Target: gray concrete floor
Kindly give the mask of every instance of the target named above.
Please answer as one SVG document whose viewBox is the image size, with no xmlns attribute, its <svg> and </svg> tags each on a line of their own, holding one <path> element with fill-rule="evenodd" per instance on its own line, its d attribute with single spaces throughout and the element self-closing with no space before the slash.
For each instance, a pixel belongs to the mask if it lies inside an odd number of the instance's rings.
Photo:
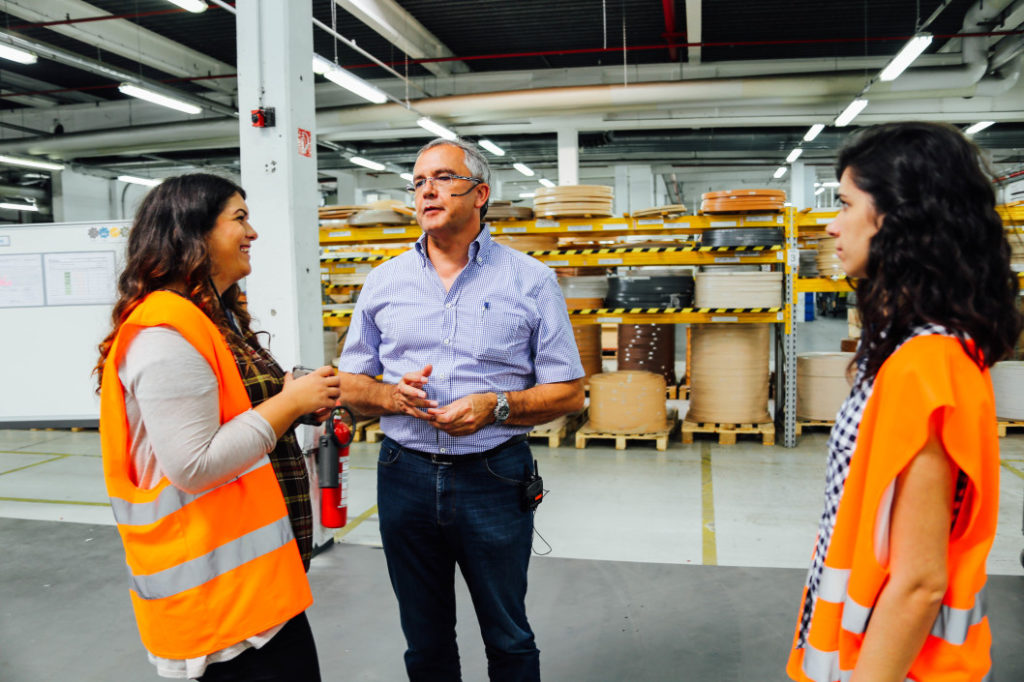
<svg viewBox="0 0 1024 682">
<path fill-rule="evenodd" d="M 764 446 L 752 439 L 725 447 L 708 438 L 687 446 L 673 440 L 664 453 L 643 442 L 619 452 L 599 442 L 577 451 L 569 442 L 558 448 L 533 447 L 550 493 L 538 511 L 537 528 L 551 546 L 550 554 L 532 559 L 528 610 L 541 647 L 544 679 L 559 681 L 781 680 L 822 500 L 826 432 L 809 432 L 791 449 Z M 97 432 L 0 430 L 0 682 L 65 680 L 114 682 L 158 679 L 139 642 L 126 589 L 123 555 L 106 499 Z M 325 680 L 402 680 L 404 644 L 379 542 L 375 511 L 375 446 L 359 443 L 352 447 L 349 527 L 325 538 L 331 547 L 315 558 L 309 575 L 316 600 L 310 614 Z M 1024 494 L 1024 434 L 1016 432 L 1001 440 L 1002 484 L 998 533 L 988 564 L 997 682 L 1024 680 L 1024 572 L 1020 564 Z M 460 585 L 458 633 L 466 682 L 486 679 L 483 651 L 468 596 Z M 823 320 L 799 325 L 799 350 L 833 350 L 845 332 L 845 320 Z"/>
</svg>

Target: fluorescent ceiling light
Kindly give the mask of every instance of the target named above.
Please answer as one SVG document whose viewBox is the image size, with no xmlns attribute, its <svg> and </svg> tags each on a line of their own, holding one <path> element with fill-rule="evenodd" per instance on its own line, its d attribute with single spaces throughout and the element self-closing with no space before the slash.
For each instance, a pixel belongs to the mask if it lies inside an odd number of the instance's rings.
<svg viewBox="0 0 1024 682">
<path fill-rule="evenodd" d="M 372 170 L 381 171 L 385 170 L 386 166 L 384 164 L 361 157 L 353 156 L 349 160 L 353 163 Z"/>
<path fill-rule="evenodd" d="M 837 188 L 841 185 L 838 181 L 826 181 L 820 184 L 823 185 L 821 186 L 828 188 Z"/>
<path fill-rule="evenodd" d="M 410 182 L 411 182 L 415 179 L 414 178 L 413 174 L 409 173 L 402 173 L 401 172 L 400 177 Z"/>
<path fill-rule="evenodd" d="M 531 177 L 535 175 L 534 171 L 522 163 L 517 162 L 513 164 L 513 168 L 522 174 L 526 176 Z"/>
<path fill-rule="evenodd" d="M 773 175 L 773 178 L 778 179 L 782 178 L 786 173 L 788 169 L 786 166 L 779 166 Z"/>
<path fill-rule="evenodd" d="M 821 194 L 825 191 L 826 187 L 819 187 L 819 188 L 815 190 L 815 196 L 817 196 Z"/>
<path fill-rule="evenodd" d="M 203 12 L 208 8 L 207 3 L 203 0 L 168 0 L 172 3 L 190 12 L 197 13 Z"/>
<path fill-rule="evenodd" d="M 487 139 L 479 139 L 479 145 L 493 154 L 497 156 L 504 156 L 506 152 L 491 141 Z"/>
<path fill-rule="evenodd" d="M 539 183 L 548 188 L 553 188 L 557 185 L 550 180 L 546 178 L 540 178 Z"/>
<path fill-rule="evenodd" d="M 537 195 L 533 192 L 522 192 L 524 193 L 519 193 L 519 198 L 532 198 L 536 196 Z"/>
<path fill-rule="evenodd" d="M 803 138 L 804 141 L 809 142 L 813 141 L 823 130 L 826 125 L 818 123 L 811 126 Z"/>
<path fill-rule="evenodd" d="M 802 148 L 794 148 L 789 154 L 786 158 L 786 163 L 793 163 L 802 153 Z"/>
<path fill-rule="evenodd" d="M 150 187 L 154 187 L 162 183 L 162 179 L 152 178 L 147 178 L 125 175 L 121 175 L 116 178 L 119 181 L 132 184 L 136 184 Z"/>
<path fill-rule="evenodd" d="M 24 64 L 33 64 L 37 62 L 38 58 L 36 54 L 8 45 L 0 44 L 0 58 L 9 60 Z"/>
<path fill-rule="evenodd" d="M 312 66 L 314 73 L 320 74 L 341 87 L 373 103 L 379 104 L 387 102 L 388 96 L 382 91 L 368 82 L 319 55 L 314 53 L 312 60 Z"/>
<path fill-rule="evenodd" d="M 994 124 L 994 121 L 981 121 L 974 124 L 967 128 L 964 132 L 965 135 L 970 136 L 985 129 Z"/>
<path fill-rule="evenodd" d="M 932 43 L 932 35 L 925 33 L 911 38 L 907 43 L 879 75 L 880 81 L 893 81 Z"/>
<path fill-rule="evenodd" d="M 23 211 L 39 211 L 38 207 L 34 204 L 11 203 L 5 202 L 0 202 L 0 209 L 16 210 Z"/>
<path fill-rule="evenodd" d="M 421 127 L 429 131 L 442 138 L 449 140 L 454 140 L 458 138 L 457 134 L 453 131 L 433 121 L 427 117 L 422 117 L 417 120 L 417 124 Z"/>
<path fill-rule="evenodd" d="M 195 105 L 128 83 L 122 83 L 118 89 L 124 94 L 148 101 L 163 106 L 193 115 L 201 112 L 201 108 Z"/>
<path fill-rule="evenodd" d="M 849 124 L 868 104 L 868 100 L 863 98 L 853 100 L 835 120 L 835 127 L 843 127 Z"/>
<path fill-rule="evenodd" d="M 0 163 L 12 165 L 56 171 L 63 170 L 65 166 L 60 164 L 21 158 L 4 155 L 0 155 Z"/>
</svg>

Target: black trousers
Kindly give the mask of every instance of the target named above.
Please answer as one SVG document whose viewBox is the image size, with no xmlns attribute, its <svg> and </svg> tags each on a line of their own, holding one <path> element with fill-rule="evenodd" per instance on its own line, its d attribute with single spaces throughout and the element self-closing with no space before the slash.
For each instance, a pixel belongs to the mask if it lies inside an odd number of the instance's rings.
<svg viewBox="0 0 1024 682">
<path fill-rule="evenodd" d="M 209 664 L 200 682 L 317 682 L 321 680 L 315 643 L 305 612 L 293 617 L 262 649 L 250 648 L 232 660 Z"/>
</svg>

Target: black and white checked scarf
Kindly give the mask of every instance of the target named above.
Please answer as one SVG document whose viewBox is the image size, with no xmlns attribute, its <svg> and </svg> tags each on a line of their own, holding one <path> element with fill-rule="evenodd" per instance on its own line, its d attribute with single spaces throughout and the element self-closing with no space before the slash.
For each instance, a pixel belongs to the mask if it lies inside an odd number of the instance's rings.
<svg viewBox="0 0 1024 682">
<path fill-rule="evenodd" d="M 865 380 L 864 373 L 866 361 L 862 359 L 858 366 L 855 380 L 849 396 L 840 408 L 828 442 L 828 460 L 827 465 L 824 509 L 819 524 L 816 545 L 806 583 L 807 591 L 801 614 L 800 629 L 797 648 L 805 647 L 826 557 L 831 539 L 852 455 L 855 449 L 859 427 L 865 407 L 873 391 L 874 377 Z M 928 323 L 914 328 L 893 352 L 913 337 L 925 335 L 944 335 L 959 338 L 963 336 L 941 325 Z M 958 478 L 957 493 L 961 499 L 966 485 L 966 479 L 962 475 Z"/>
</svg>

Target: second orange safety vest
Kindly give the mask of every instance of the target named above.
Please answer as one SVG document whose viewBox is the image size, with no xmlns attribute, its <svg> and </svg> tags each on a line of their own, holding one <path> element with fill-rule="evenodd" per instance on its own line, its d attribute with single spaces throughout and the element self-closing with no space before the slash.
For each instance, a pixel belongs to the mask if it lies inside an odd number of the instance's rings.
<svg viewBox="0 0 1024 682">
<path fill-rule="evenodd" d="M 233 480 L 194 495 L 176 488 L 164 476 L 153 489 L 140 489 L 130 479 L 129 432 L 123 389 L 116 370 L 133 337 L 143 328 L 164 324 L 177 330 L 206 358 L 218 380 L 221 424 L 252 407 L 232 354 L 219 330 L 196 305 L 171 292 L 154 292 L 136 307 L 119 330 L 105 362 L 101 390 L 100 429 L 105 480 L 117 526 L 123 542 L 129 573 L 131 598 L 142 642 L 148 651 L 159 657 L 179 660 L 207 655 L 256 635 L 299 614 L 313 601 L 277 478 L 266 454 Z"/>
<path fill-rule="evenodd" d="M 937 418 L 940 439 L 948 455 L 969 478 L 968 490 L 950 536 L 948 555 L 948 588 L 933 627 L 909 672 L 908 679 L 923 682 L 982 682 L 991 668 L 991 634 L 984 607 L 985 563 L 995 535 L 998 512 L 999 456 L 994 399 L 989 372 L 978 367 L 954 337 L 933 335 L 911 338 L 882 365 L 863 414 L 817 596 L 806 647 L 798 649 L 799 624 L 786 671 L 797 682 L 844 682 L 852 676 L 876 601 L 888 578 L 888 517 L 896 479 L 928 441 L 930 421 Z"/>
</svg>

